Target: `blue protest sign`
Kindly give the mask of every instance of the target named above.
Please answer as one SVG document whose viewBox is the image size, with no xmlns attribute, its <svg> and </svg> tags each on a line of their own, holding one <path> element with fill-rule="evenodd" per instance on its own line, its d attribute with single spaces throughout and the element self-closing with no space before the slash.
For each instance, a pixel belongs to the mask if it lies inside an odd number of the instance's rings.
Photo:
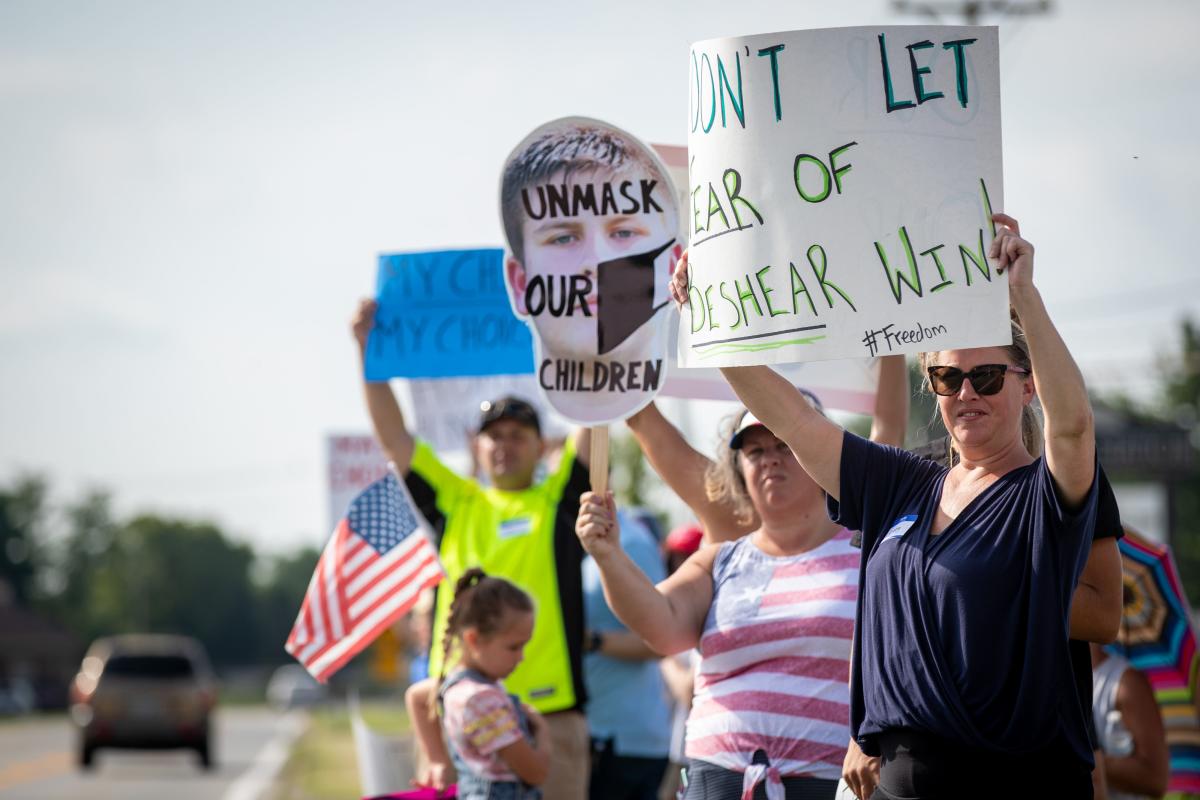
<svg viewBox="0 0 1200 800">
<path fill-rule="evenodd" d="M 380 255 L 379 260 L 376 321 L 367 344 L 365 370 L 367 380 L 380 381 L 395 377 L 414 378 L 524 374 L 533 372 L 532 341 L 528 328 L 512 312 L 504 282 L 504 250 L 497 248 L 469 250 L 453 250 Z"/>
</svg>

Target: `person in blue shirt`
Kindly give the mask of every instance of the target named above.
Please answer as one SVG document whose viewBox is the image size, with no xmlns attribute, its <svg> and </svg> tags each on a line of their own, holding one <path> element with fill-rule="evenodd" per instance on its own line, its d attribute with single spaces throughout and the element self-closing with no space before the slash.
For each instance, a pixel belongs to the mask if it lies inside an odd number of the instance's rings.
<svg viewBox="0 0 1200 800">
<path fill-rule="evenodd" d="M 660 656 L 620 622 L 605 601 L 599 570 L 590 555 L 583 563 L 584 612 L 588 630 L 588 651 L 584 658 L 584 679 L 589 699 L 587 715 L 592 742 L 593 758 L 589 792 L 590 800 L 656 800 L 668 761 L 671 727 L 666 691 L 659 667 Z M 621 547 L 655 585 L 666 577 L 658 543 L 649 529 L 624 510 L 618 512 Z"/>
<path fill-rule="evenodd" d="M 851 733 L 865 753 L 882 757 L 876 798 L 1023 797 L 1092 798 L 1092 757 L 1084 715 L 1074 688 L 1068 645 L 1072 594 L 1090 550 L 1096 511 L 1096 449 L 1093 417 L 1083 378 L 1051 320 L 1033 281 L 1034 250 L 1012 217 L 997 213 L 989 255 L 998 275 L 1006 275 L 1016 323 L 1012 345 L 923 353 L 922 363 L 959 461 L 951 468 L 849 434 L 815 411 L 785 379 L 766 367 L 723 368 L 723 374 L 747 407 L 788 445 L 808 473 L 825 489 L 833 519 L 863 533 L 863 553 L 852 662 Z M 677 266 L 671 289 L 677 302 L 687 302 L 687 256 Z M 1030 405 L 1039 397 L 1045 417 L 1044 434 Z"/>
</svg>

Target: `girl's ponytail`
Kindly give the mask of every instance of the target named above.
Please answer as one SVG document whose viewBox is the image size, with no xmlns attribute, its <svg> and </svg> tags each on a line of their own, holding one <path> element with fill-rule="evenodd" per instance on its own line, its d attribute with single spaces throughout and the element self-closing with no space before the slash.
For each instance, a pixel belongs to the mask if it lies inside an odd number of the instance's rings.
<svg viewBox="0 0 1200 800">
<path fill-rule="evenodd" d="M 450 606 L 445 631 L 441 642 L 443 658 L 437 684 L 439 688 L 431 697 L 430 717 L 437 717 L 437 699 L 449 667 L 454 643 L 467 628 L 474 628 L 484 635 L 489 635 L 498 631 L 507 611 L 533 612 L 533 604 L 529 595 L 508 581 L 494 576 L 488 576 L 480 567 L 470 567 L 455 582 L 454 596 Z"/>
</svg>

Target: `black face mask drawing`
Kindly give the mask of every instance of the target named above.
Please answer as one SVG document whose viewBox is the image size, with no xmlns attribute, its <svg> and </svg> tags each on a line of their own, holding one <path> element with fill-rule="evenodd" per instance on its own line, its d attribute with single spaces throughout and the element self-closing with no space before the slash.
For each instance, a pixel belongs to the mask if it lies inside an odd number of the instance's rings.
<svg viewBox="0 0 1200 800">
<path fill-rule="evenodd" d="M 597 267 L 597 305 L 598 355 L 605 355 L 620 345 L 669 301 L 665 301 L 657 306 L 653 305 L 656 278 L 654 263 L 658 256 L 674 245 L 676 239 L 672 239 L 664 245 L 654 250 L 600 263 Z"/>
</svg>

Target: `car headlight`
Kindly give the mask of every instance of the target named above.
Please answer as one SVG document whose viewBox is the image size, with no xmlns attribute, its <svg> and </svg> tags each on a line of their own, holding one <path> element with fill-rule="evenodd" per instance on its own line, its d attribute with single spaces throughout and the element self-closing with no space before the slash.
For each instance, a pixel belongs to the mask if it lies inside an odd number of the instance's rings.
<svg viewBox="0 0 1200 800">
<path fill-rule="evenodd" d="M 80 727 L 85 727 L 89 725 L 94 718 L 94 712 L 90 705 L 83 703 L 76 703 L 71 706 L 70 711 L 70 715 L 73 722 Z"/>
</svg>

